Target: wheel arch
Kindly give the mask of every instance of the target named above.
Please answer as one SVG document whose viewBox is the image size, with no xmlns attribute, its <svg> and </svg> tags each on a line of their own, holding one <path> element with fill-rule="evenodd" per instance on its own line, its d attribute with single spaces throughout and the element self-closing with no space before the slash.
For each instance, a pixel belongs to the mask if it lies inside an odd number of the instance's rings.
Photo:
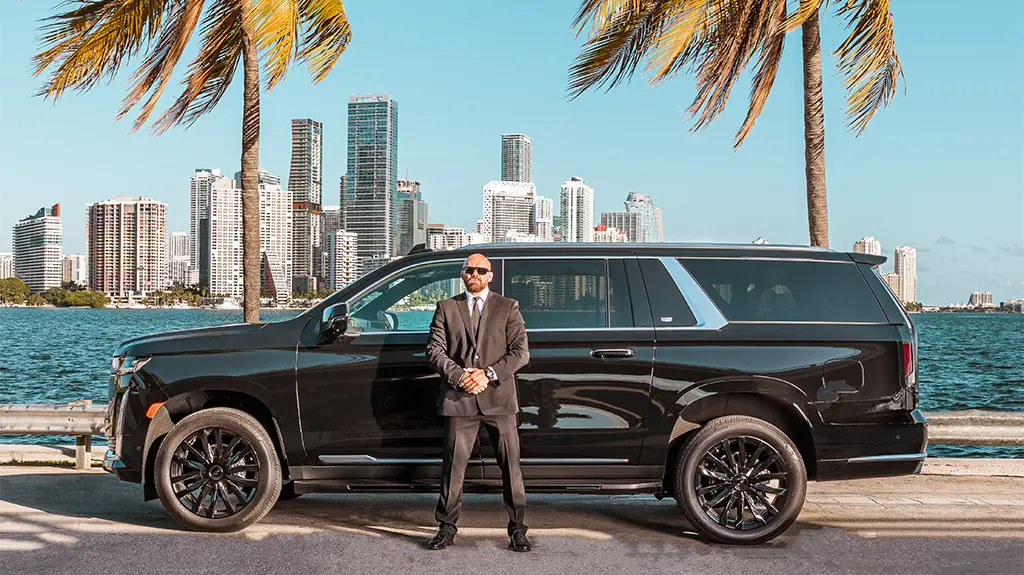
<svg viewBox="0 0 1024 575">
<path fill-rule="evenodd" d="M 811 422 L 796 402 L 787 402 L 785 397 L 754 391 L 734 391 L 706 396 L 686 405 L 677 416 L 669 440 L 663 482 L 665 493 L 672 493 L 671 475 L 677 458 L 684 442 L 705 424 L 717 418 L 732 415 L 743 415 L 763 420 L 777 427 L 794 442 L 803 460 L 809 480 L 817 476 L 815 449 Z"/>
<path fill-rule="evenodd" d="M 224 407 L 237 409 L 250 415 L 259 421 L 271 439 L 280 460 L 283 478 L 287 479 L 289 475 L 288 461 L 281 430 L 277 418 L 268 406 L 267 402 L 253 394 L 238 390 L 235 386 L 214 386 L 200 389 L 193 389 L 170 396 L 156 412 L 147 432 L 144 449 L 142 477 L 145 501 L 157 498 L 154 473 L 156 456 L 164 438 L 179 421 L 191 414 L 199 411 L 216 407 Z"/>
</svg>

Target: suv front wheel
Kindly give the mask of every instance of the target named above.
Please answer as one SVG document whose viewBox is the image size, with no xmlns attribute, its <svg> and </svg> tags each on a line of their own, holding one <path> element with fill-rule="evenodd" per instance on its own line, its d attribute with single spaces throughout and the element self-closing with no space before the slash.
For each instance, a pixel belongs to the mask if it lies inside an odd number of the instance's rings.
<svg viewBox="0 0 1024 575">
<path fill-rule="evenodd" d="M 675 469 L 674 488 L 677 501 L 690 524 L 703 535 L 717 542 L 732 544 L 758 544 L 771 540 L 785 531 L 796 519 L 802 508 L 806 491 L 806 470 L 796 446 L 781 430 L 765 421 L 745 416 L 726 416 L 707 423 L 683 445 Z"/>
<path fill-rule="evenodd" d="M 210 532 L 227 532 L 240 530 L 258 521 L 271 510 L 281 490 L 282 473 L 279 459 L 271 439 L 262 425 L 248 413 L 228 408 L 210 408 L 191 414 L 177 423 L 164 439 L 158 451 L 154 468 L 156 490 L 163 505 L 170 515 L 189 529 Z"/>
</svg>

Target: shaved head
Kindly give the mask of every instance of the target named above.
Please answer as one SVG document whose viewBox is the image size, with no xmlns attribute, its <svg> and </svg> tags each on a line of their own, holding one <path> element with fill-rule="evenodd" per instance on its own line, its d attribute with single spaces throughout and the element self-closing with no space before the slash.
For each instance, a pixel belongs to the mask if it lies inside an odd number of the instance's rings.
<svg viewBox="0 0 1024 575">
<path fill-rule="evenodd" d="M 473 294 L 479 293 L 486 289 L 493 278 L 493 274 L 491 264 L 487 257 L 479 253 L 474 253 L 465 260 L 461 277 L 468 293 Z"/>
</svg>

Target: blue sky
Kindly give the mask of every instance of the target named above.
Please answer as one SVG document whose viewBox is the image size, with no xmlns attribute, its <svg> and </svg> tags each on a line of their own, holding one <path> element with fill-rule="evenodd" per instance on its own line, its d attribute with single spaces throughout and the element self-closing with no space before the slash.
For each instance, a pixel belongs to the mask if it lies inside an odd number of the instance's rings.
<svg viewBox="0 0 1024 575">
<path fill-rule="evenodd" d="M 347 2 L 355 39 L 329 78 L 313 87 L 305 70 L 295 67 L 283 84 L 263 96 L 262 166 L 287 179 L 290 118 L 311 117 L 324 122 L 324 203 L 336 203 L 338 180 L 345 168 L 345 126 L 348 97 L 357 93 L 389 92 L 400 104 L 399 171 L 422 182 L 432 221 L 469 228 L 480 215 L 481 187 L 499 177 L 500 133 L 523 132 L 534 138 L 534 180 L 540 194 L 557 199 L 562 181 L 581 176 L 595 189 L 596 211 L 619 211 L 628 190 L 649 193 L 664 210 L 666 240 L 748 242 L 762 235 L 774 243 L 807 244 L 799 34 L 790 35 L 777 83 L 758 124 L 741 150 L 734 151 L 730 142 L 745 113 L 748 82 L 739 85 L 725 114 L 707 131 L 691 135 L 682 115 L 693 96 L 693 77 L 682 76 L 652 88 L 643 76 L 608 93 L 597 91 L 570 102 L 566 99 L 567 72 L 582 41 L 570 29 L 576 1 L 525 0 L 520 2 L 395 2 Z M 906 243 L 918 247 L 919 299 L 932 305 L 966 300 L 971 291 L 992 291 L 997 301 L 1024 295 L 1024 2 L 1000 0 L 982 29 L 964 28 L 964 13 L 914 1 L 894 2 L 897 43 L 908 85 L 858 139 L 844 131 L 842 87 L 831 55 L 825 56 L 826 159 L 831 247 L 848 251 L 861 236 L 876 236 L 891 260 L 893 248 Z M 12 224 L 46 204 L 62 203 L 65 253 L 84 252 L 85 204 L 121 195 L 149 196 L 169 204 L 169 229 L 187 231 L 189 178 L 196 167 L 218 167 L 232 175 L 239 167 L 240 79 L 214 112 L 188 130 L 178 129 L 156 138 L 145 131 L 129 135 L 130 121 L 113 122 L 132 67 L 110 83 L 85 94 L 70 94 L 56 104 L 32 96 L 41 83 L 29 73 L 38 24 L 57 0 L 0 3 L 0 251 L 10 251 Z M 840 21 L 830 14 L 822 26 L 824 50 L 832 51 L 845 36 Z"/>
</svg>

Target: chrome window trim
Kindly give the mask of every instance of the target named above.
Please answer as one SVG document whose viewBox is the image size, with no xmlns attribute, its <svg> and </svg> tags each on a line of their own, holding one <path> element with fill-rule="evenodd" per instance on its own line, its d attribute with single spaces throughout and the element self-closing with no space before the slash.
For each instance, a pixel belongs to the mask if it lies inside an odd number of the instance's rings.
<svg viewBox="0 0 1024 575">
<path fill-rule="evenodd" d="M 688 271 L 682 265 L 677 258 L 668 256 L 658 258 L 666 269 L 680 291 L 696 320 L 696 326 L 671 326 L 661 327 L 655 326 L 655 330 L 670 329 L 675 331 L 686 330 L 719 330 L 730 323 Z M 656 314 L 657 310 L 651 310 Z"/>
<path fill-rule="evenodd" d="M 771 321 L 761 320 L 732 320 L 731 324 L 775 325 L 862 325 L 885 326 L 893 325 L 886 322 L 872 322 L 834 321 L 810 321 L 788 320 Z"/>
<path fill-rule="evenodd" d="M 678 259 L 711 260 L 742 260 L 763 261 L 786 262 L 814 262 L 836 264 L 856 264 L 851 260 L 839 260 L 812 258 L 786 257 L 745 256 L 729 256 L 724 255 L 720 256 L 677 256 Z"/>
<path fill-rule="evenodd" d="M 881 455 L 856 457 L 847 459 L 847 463 L 862 463 L 885 462 L 914 461 L 923 461 L 926 457 L 927 453 L 914 453 L 910 454 L 903 454 Z"/>
</svg>

